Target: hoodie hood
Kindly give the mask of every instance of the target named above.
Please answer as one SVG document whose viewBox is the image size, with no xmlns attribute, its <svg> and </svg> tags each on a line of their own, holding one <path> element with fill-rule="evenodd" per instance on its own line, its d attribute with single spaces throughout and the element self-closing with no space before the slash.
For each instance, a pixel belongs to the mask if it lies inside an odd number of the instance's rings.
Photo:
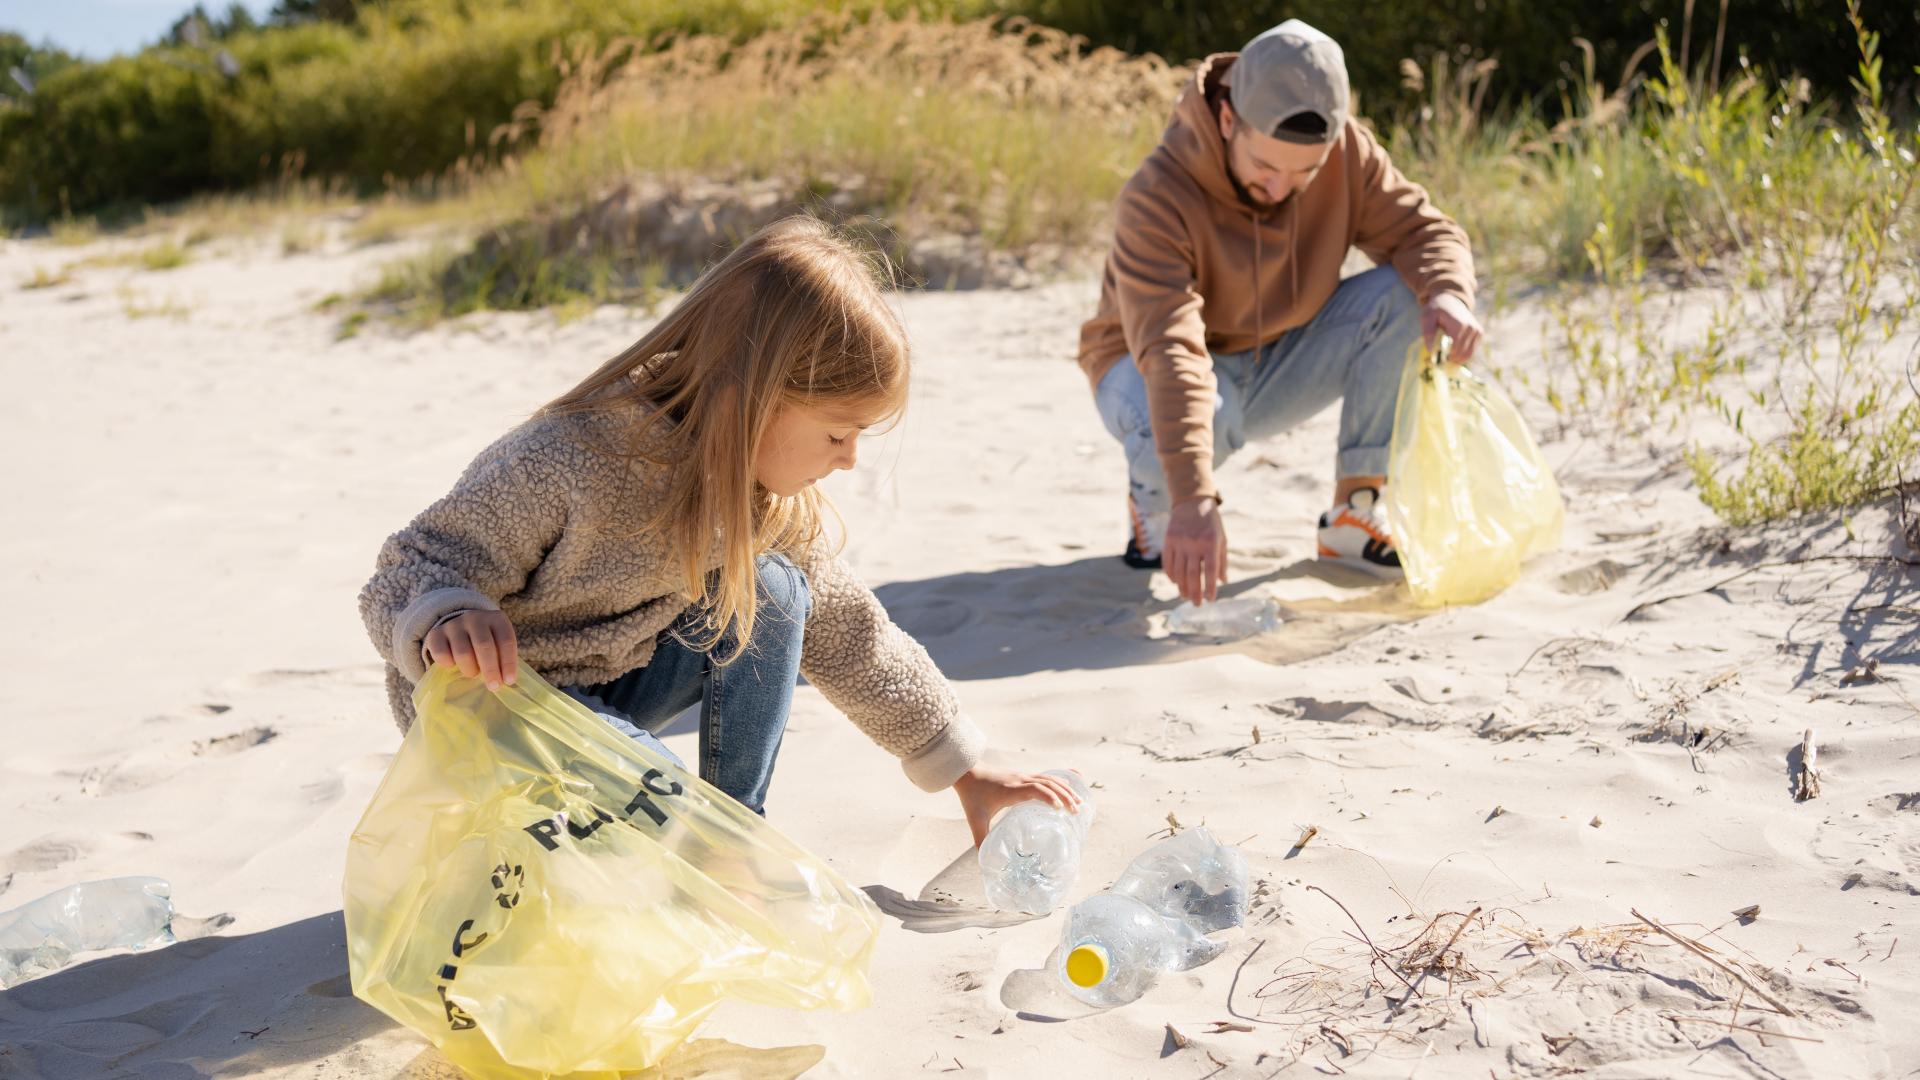
<svg viewBox="0 0 1920 1080">
<path fill-rule="evenodd" d="M 1187 173 L 1208 198 L 1258 214 L 1260 209 L 1244 198 L 1230 171 L 1226 143 L 1220 134 L 1217 107 L 1226 94 L 1225 78 L 1238 55 L 1232 52 L 1208 56 L 1199 66 L 1178 100 L 1169 123 L 1162 136 L 1161 146 L 1175 165 Z"/>
</svg>

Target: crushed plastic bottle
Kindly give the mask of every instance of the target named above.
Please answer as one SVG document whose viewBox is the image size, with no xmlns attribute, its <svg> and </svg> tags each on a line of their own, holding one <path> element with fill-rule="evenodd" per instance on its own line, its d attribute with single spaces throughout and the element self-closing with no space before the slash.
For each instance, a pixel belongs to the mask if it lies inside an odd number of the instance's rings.
<svg viewBox="0 0 1920 1080">
<path fill-rule="evenodd" d="M 1169 633 L 1177 635 L 1237 640 L 1277 630 L 1284 622 L 1278 601 L 1270 597 L 1240 596 L 1221 600 L 1199 607 L 1185 602 L 1168 612 L 1166 623 Z"/>
<path fill-rule="evenodd" d="M 1110 890 L 1090 897 L 1071 909 L 1058 952 L 1057 977 L 1070 994 L 1091 1006 L 1114 1007 L 1139 999 L 1163 972 L 1191 969 L 1213 960 L 1226 945 L 1205 935 L 1243 923 L 1248 899 L 1248 876 L 1244 858 L 1235 850 L 1220 844 L 1205 828 L 1197 828 L 1157 844 L 1135 859 Z"/>
<path fill-rule="evenodd" d="M 1236 848 L 1221 844 L 1205 827 L 1196 827 L 1160 842 L 1134 859 L 1109 891 L 1134 898 L 1163 916 L 1190 924 L 1205 934 L 1241 925 L 1248 907 L 1248 873 L 1244 858 Z"/>
<path fill-rule="evenodd" d="M 980 846 L 978 857 L 987 899 L 995 909 L 1045 915 L 1060 905 L 1077 876 L 1082 845 L 1096 813 L 1086 783 L 1076 772 L 1051 769 L 1046 775 L 1056 776 L 1070 785 L 1081 800 L 1078 812 L 1063 811 L 1042 800 L 1029 800 L 1016 804 L 1001 814 Z"/>
<path fill-rule="evenodd" d="M 73 885 L 0 915 L 0 989 L 65 966 L 77 953 L 116 948 L 141 948 L 174 941 L 171 926 L 174 914 L 168 881 L 155 877 L 126 877 Z"/>
</svg>

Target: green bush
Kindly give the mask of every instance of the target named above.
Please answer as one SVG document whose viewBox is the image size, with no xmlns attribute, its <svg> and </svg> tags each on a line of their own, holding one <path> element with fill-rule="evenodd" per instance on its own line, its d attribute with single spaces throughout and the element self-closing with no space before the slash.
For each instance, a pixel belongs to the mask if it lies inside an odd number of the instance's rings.
<svg viewBox="0 0 1920 1080">
<path fill-rule="evenodd" d="M 548 103 L 574 58 L 626 37 L 649 43 L 683 32 L 712 32 L 742 38 L 805 18 L 816 6 L 795 0 L 609 0 L 587 5 L 558 0 L 462 3 L 457 0 L 400 0 L 362 8 L 354 23 L 317 22 L 237 32 L 204 47 L 161 45 L 132 56 L 66 66 L 49 74 L 30 98 L 0 105 L 0 202 L 39 218 L 86 212 L 125 203 L 167 201 L 201 191 L 243 189 L 296 172 L 312 177 L 344 179 L 365 190 L 441 172 L 472 156 L 486 157 L 491 133 L 526 102 Z M 858 10 L 971 9 L 970 0 L 846 0 L 828 7 Z"/>
<path fill-rule="evenodd" d="M 25 93 L 7 73 L 17 67 L 33 81 L 41 80 L 54 71 L 77 62 L 73 56 L 50 46 L 34 46 L 21 34 L 0 30 L 0 98 L 16 97 Z"/>
</svg>

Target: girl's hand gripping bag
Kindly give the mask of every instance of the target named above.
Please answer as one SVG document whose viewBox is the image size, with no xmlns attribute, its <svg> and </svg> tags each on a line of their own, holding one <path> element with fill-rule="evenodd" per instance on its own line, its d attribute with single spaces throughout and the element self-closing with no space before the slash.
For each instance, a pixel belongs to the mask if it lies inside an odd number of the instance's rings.
<svg viewBox="0 0 1920 1080">
<path fill-rule="evenodd" d="M 1565 508 L 1556 482 L 1519 412 L 1502 391 L 1467 368 L 1447 361 L 1444 350 L 1436 357 L 1415 347 L 1403 374 L 1391 444 L 1385 505 L 1411 595 L 1422 606 L 1472 604 L 1491 597 L 1517 579 L 1523 559 L 1559 547 Z"/>
<path fill-rule="evenodd" d="M 449 1060 L 480 1080 L 573 1076 L 606 1080 L 659 1063 L 725 998 L 796 1008 L 862 1009 L 872 998 L 866 975 L 879 924 L 873 903 L 818 859 L 729 797 L 619 731 L 521 666 L 515 684 L 494 692 L 446 667 L 430 669 L 413 697 L 417 717 L 349 844 L 343 906 L 355 995 L 428 1038 Z"/>
</svg>

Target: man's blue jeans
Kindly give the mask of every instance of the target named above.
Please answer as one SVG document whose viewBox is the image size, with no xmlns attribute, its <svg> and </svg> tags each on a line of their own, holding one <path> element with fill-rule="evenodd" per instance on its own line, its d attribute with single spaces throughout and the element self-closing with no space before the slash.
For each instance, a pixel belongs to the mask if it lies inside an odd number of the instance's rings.
<svg viewBox="0 0 1920 1080">
<path fill-rule="evenodd" d="M 1216 467 L 1251 439 L 1270 436 L 1303 423 L 1337 400 L 1342 403 L 1335 474 L 1339 476 L 1385 476 L 1400 378 L 1409 350 L 1420 334 L 1416 297 L 1391 266 L 1382 266 L 1344 280 L 1312 320 L 1255 350 L 1212 356 L 1217 385 L 1213 431 Z M 1145 384 L 1132 358 L 1124 357 L 1107 372 L 1096 389 L 1096 404 L 1107 429 L 1124 446 L 1134 507 L 1142 517 L 1171 511 L 1171 500 L 1152 431 Z"/>
<path fill-rule="evenodd" d="M 775 759 L 782 739 L 799 670 L 805 623 L 810 613 L 810 592 L 805 574 L 782 555 L 763 555 L 756 566 L 758 604 L 753 635 L 744 652 L 722 667 L 717 658 L 733 657 L 741 647 L 731 627 L 708 654 L 686 643 L 704 637 L 705 610 L 694 606 L 660 636 L 651 662 L 603 685 L 567 687 L 564 691 L 610 721 L 617 728 L 678 762 L 653 734 L 697 701 L 702 706 L 699 738 L 700 776 L 751 810 L 762 814 Z"/>
</svg>

